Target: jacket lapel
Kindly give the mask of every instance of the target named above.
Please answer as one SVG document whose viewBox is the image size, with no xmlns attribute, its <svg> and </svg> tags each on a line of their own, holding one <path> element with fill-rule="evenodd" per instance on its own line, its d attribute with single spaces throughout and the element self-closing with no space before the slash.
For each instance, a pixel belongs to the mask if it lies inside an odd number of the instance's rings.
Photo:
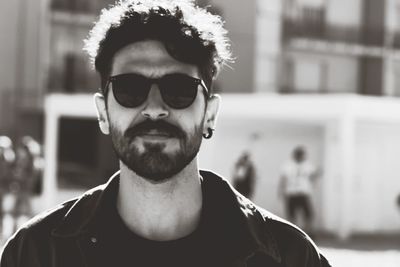
<svg viewBox="0 0 400 267">
<path fill-rule="evenodd" d="M 213 206 L 212 208 L 213 212 L 211 221 L 217 229 L 221 238 L 230 252 L 233 262 L 239 265 L 248 261 L 257 254 L 262 254 L 270 258 L 273 263 L 280 264 L 281 258 L 276 241 L 264 218 L 253 203 L 239 193 L 226 181 L 222 178 L 210 172 L 204 171 L 199 172 L 203 178 L 203 182 L 205 187 L 205 198 L 207 198 L 205 205 Z"/>
</svg>

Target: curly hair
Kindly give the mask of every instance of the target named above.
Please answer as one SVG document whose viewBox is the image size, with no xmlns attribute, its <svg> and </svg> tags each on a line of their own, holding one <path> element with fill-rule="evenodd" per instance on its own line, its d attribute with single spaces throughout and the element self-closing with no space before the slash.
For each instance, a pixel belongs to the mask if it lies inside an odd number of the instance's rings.
<svg viewBox="0 0 400 267">
<path fill-rule="evenodd" d="M 111 72 L 112 61 L 115 54 L 124 47 L 133 43 L 145 40 L 156 40 L 162 42 L 170 55 L 180 61 L 198 66 L 201 75 L 207 87 L 211 89 L 212 81 L 218 73 L 222 66 L 232 61 L 230 43 L 227 37 L 227 31 L 224 27 L 221 17 L 210 13 L 206 10 L 197 6 L 190 0 L 121 0 L 108 9 L 103 9 L 99 18 L 85 41 L 84 49 L 89 55 L 92 64 L 96 70 L 100 74 L 103 93 L 104 87 Z"/>
</svg>

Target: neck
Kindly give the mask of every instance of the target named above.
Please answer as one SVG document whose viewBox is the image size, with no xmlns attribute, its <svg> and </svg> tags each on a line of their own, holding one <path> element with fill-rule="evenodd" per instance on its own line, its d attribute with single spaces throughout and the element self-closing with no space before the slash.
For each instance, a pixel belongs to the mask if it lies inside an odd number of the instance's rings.
<svg viewBox="0 0 400 267">
<path fill-rule="evenodd" d="M 179 173 L 171 178 L 159 183 L 150 182 L 144 178 L 139 176 L 122 164 L 121 165 L 119 192 L 117 200 L 117 208 L 123 220 L 130 230 L 143 237 L 152 240 L 162 241 L 178 239 L 188 235 L 194 231 L 199 224 L 202 202 L 202 194 L 198 168 L 196 159 L 195 159 Z"/>
</svg>

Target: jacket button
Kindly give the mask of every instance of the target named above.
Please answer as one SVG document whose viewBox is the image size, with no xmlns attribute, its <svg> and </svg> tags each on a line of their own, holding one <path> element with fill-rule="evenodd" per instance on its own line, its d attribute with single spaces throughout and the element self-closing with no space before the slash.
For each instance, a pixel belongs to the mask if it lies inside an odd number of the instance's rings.
<svg viewBox="0 0 400 267">
<path fill-rule="evenodd" d="M 97 243 L 97 238 L 95 237 L 91 237 L 90 241 L 93 243 Z"/>
</svg>

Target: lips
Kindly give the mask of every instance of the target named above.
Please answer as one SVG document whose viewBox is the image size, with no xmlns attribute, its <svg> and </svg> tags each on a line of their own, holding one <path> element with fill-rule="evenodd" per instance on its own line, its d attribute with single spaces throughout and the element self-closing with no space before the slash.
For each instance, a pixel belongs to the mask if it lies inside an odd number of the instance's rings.
<svg viewBox="0 0 400 267">
<path fill-rule="evenodd" d="M 141 131 L 136 134 L 138 136 L 158 137 L 171 138 L 176 136 L 171 133 L 166 131 L 154 130 L 149 130 L 147 131 Z"/>
<path fill-rule="evenodd" d="M 154 121 L 146 120 L 134 126 L 129 128 L 125 133 L 125 137 L 130 139 L 134 139 L 136 137 L 161 138 L 184 138 L 184 134 L 182 130 L 176 126 L 164 121 Z"/>
</svg>

